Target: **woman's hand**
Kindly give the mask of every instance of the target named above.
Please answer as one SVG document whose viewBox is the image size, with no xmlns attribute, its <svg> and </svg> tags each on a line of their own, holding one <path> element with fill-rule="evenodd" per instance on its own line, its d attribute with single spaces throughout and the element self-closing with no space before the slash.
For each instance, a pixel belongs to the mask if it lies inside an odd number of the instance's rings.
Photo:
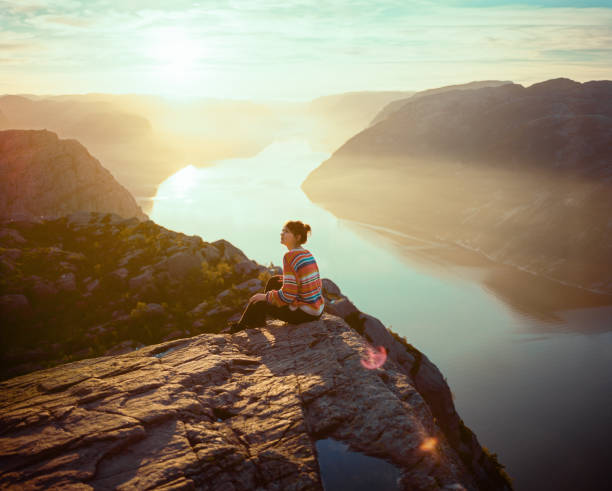
<svg viewBox="0 0 612 491">
<path fill-rule="evenodd" d="M 261 301 L 266 301 L 266 294 L 264 293 L 257 293 L 252 296 L 249 301 L 251 303 L 253 303 Z"/>
</svg>

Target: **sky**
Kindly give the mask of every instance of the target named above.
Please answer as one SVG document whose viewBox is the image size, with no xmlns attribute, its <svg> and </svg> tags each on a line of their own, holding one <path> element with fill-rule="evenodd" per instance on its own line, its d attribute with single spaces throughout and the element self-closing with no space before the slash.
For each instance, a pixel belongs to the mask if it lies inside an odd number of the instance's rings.
<svg viewBox="0 0 612 491">
<path fill-rule="evenodd" d="M 321 95 L 362 90 L 419 90 L 478 80 L 509 80 L 526 85 L 562 76 L 579 81 L 612 79 L 612 0 L 546 0 L 532 1 L 492 0 L 390 0 L 227 0 L 223 1 L 97 0 L 0 0 L 0 93 L 66 94 L 98 92 L 155 94 L 178 98 L 201 97 L 266 100 L 307 100 Z"/>
</svg>

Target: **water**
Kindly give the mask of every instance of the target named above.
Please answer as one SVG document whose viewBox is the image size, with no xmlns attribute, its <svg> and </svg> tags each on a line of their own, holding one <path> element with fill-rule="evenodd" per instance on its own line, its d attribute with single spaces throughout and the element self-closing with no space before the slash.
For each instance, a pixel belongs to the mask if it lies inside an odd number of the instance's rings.
<svg viewBox="0 0 612 491">
<path fill-rule="evenodd" d="M 605 468 L 612 457 L 610 448 L 612 399 L 612 307 L 530 275 L 494 265 L 444 246 L 339 219 L 309 201 L 300 188 L 301 181 L 330 155 L 313 151 L 305 141 L 291 140 L 275 143 L 253 158 L 227 160 L 206 168 L 186 167 L 160 185 L 151 214 L 152 220 L 170 229 L 197 235 L 210 242 L 224 237 L 260 263 L 280 265 L 286 248 L 280 244 L 280 230 L 288 219 L 299 219 L 311 225 L 313 233 L 306 246 L 316 256 L 322 276 L 332 278 L 359 309 L 376 317 L 426 354 L 446 376 L 459 414 L 487 448 L 498 455 L 519 489 L 598 489 L 608 482 Z"/>
<path fill-rule="evenodd" d="M 398 483 L 400 475 L 400 470 L 390 463 L 382 459 L 365 455 L 359 452 L 349 450 L 347 445 L 331 438 L 315 441 L 321 478 L 325 491 L 369 491 L 373 490 L 382 491 L 397 491 L 401 489 Z"/>
</svg>

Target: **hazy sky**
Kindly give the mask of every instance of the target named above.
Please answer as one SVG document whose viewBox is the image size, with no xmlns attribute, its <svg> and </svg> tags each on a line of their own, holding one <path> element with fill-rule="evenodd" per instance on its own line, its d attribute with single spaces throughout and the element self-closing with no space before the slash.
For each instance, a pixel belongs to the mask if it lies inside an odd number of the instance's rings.
<svg viewBox="0 0 612 491">
<path fill-rule="evenodd" d="M 0 93 L 21 93 L 56 94 L 98 92 L 127 93 L 153 93 L 179 97 L 191 96 L 263 99 L 306 99 L 327 94 L 358 90 L 415 90 L 485 79 L 511 80 L 525 85 L 560 76 L 582 81 L 612 78 L 612 0 L 550 0 L 528 1 L 479 0 L 395 1 L 373 0 L 248 0 L 244 1 L 76 0 L 0 0 Z"/>
</svg>

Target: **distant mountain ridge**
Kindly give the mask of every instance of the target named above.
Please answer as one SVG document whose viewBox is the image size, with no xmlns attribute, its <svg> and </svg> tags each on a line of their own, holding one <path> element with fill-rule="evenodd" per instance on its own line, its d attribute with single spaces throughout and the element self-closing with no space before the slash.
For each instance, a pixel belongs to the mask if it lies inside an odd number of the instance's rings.
<svg viewBox="0 0 612 491">
<path fill-rule="evenodd" d="M 371 126 L 385 119 L 391 114 L 397 111 L 405 104 L 409 101 L 422 97 L 450 91 L 453 90 L 469 90 L 487 87 L 492 87 L 514 83 L 510 81 L 499 81 L 491 80 L 489 81 L 480 81 L 448 86 L 420 91 L 415 93 L 409 97 L 395 100 L 387 104 L 376 116 L 369 125 Z"/>
<path fill-rule="evenodd" d="M 304 181 L 303 188 L 311 199 L 343 217 L 449 241 L 480 252 L 492 259 L 564 282 L 600 292 L 612 293 L 612 231 L 609 226 L 612 215 L 612 81 L 577 82 L 560 78 L 525 87 L 515 84 L 435 93 L 407 101 L 400 109 L 350 139 Z"/>
<path fill-rule="evenodd" d="M 7 219 L 17 215 L 24 215 L 32 217 L 44 216 L 59 216 L 78 211 L 107 212 L 115 213 L 126 218 L 133 217 L 143 220 L 148 219 L 130 193 L 116 181 L 109 171 L 102 166 L 98 160 L 91 156 L 85 147 L 75 140 L 60 140 L 55 133 L 44 130 L 7 130 L 0 133 L 0 218 Z"/>
</svg>

